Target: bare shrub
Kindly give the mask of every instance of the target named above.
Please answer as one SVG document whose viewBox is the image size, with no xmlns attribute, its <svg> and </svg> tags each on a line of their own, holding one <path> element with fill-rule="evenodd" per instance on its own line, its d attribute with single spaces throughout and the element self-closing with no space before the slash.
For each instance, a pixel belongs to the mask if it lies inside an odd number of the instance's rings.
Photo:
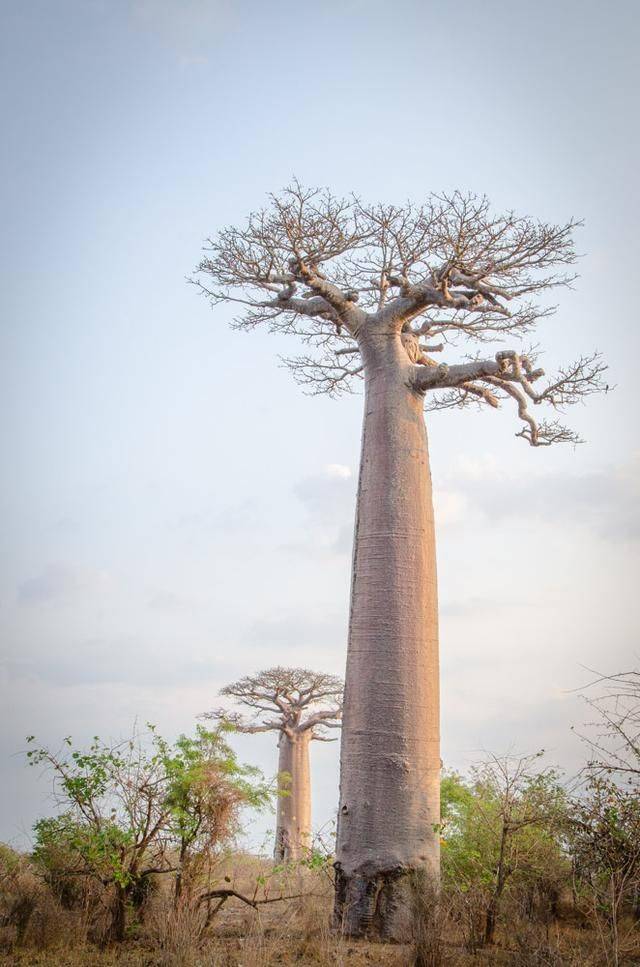
<svg viewBox="0 0 640 967">
<path fill-rule="evenodd" d="M 472 954 L 476 954 L 484 944 L 484 936 L 488 895 L 486 889 L 479 885 L 466 886 L 450 885 L 447 889 L 447 898 L 448 918 L 460 931 L 463 949 Z"/>
<path fill-rule="evenodd" d="M 442 921 L 443 917 L 442 898 L 437 882 L 424 869 L 413 873 L 411 879 L 413 905 L 414 939 L 415 956 L 414 967 L 440 967 L 443 961 L 442 942 Z"/>
<path fill-rule="evenodd" d="M 623 963 L 627 948 L 637 948 L 639 942 L 637 913 L 640 882 L 640 670 L 634 670 L 609 676 L 600 676 L 589 686 L 599 688 L 599 694 L 586 700 L 600 720 L 591 724 L 597 733 L 583 736 L 589 748 L 590 758 L 583 771 L 587 787 L 573 800 L 567 823 L 567 834 L 572 855 L 574 880 L 573 887 L 576 903 L 584 911 L 598 933 L 605 962 L 615 965 Z"/>
<path fill-rule="evenodd" d="M 3 844 L 0 848 L 0 924 L 3 946 L 9 949 L 23 943 L 37 900 L 39 884 L 30 871 L 25 858 Z"/>
<path fill-rule="evenodd" d="M 550 942 L 548 934 L 539 927 L 526 922 L 517 923 L 513 932 L 514 954 L 513 963 L 521 967 L 560 967 L 568 962 L 556 945 Z"/>
<path fill-rule="evenodd" d="M 43 949 L 63 941 L 75 947 L 81 947 L 86 943 L 88 923 L 84 908 L 73 911 L 65 909 L 28 858 L 0 843 L 0 949 L 9 952 L 22 946 Z"/>
</svg>

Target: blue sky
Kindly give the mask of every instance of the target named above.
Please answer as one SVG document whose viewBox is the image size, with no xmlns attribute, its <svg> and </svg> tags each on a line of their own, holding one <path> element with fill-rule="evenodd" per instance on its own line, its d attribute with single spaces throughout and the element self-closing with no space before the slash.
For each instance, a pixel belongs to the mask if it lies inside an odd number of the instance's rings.
<svg viewBox="0 0 640 967">
<path fill-rule="evenodd" d="M 0 839 L 22 842 L 35 818 L 50 809 L 48 784 L 26 770 L 18 753 L 28 732 L 54 744 L 61 736 L 122 735 L 137 721 L 154 721 L 170 735 L 190 728 L 228 680 L 273 663 L 304 664 L 340 674 L 344 662 L 350 543 L 362 399 L 306 398 L 277 361 L 294 348 L 285 338 L 230 331 L 228 309 L 211 310 L 184 281 L 198 260 L 203 238 L 244 215 L 292 178 L 384 201 L 420 200 L 427 192 L 459 188 L 487 193 L 495 205 L 553 221 L 582 217 L 580 278 L 539 334 L 549 366 L 595 348 L 606 354 L 615 391 L 570 414 L 589 443 L 576 449 L 532 450 L 516 438 L 513 413 L 444 413 L 428 418 L 439 524 L 438 558 L 442 613 L 444 758 L 459 768 L 488 750 L 549 748 L 551 759 L 573 769 L 582 753 L 568 727 L 586 715 L 572 690 L 588 678 L 583 665 L 614 672 L 637 661 L 639 460 L 636 423 L 637 306 L 638 8 L 634 2 L 431 2 L 346 0 L 315 5 L 177 0 L 4 3 L 0 30 L 4 141 L 0 157 L 3 224 L 0 410 L 2 452 L 0 586 L 4 728 L 0 740 L 0 780 L 10 791 L 0 808 Z M 314 751 L 316 824 L 329 820 L 337 800 L 337 747 L 320 744 Z M 273 772 L 276 753 L 268 736 L 238 740 L 242 754 Z"/>
</svg>

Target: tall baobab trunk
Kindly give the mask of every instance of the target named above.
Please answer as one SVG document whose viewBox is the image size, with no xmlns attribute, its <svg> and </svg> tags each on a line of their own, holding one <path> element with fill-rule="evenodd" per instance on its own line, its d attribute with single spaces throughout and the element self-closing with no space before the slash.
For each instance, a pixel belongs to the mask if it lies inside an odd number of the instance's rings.
<svg viewBox="0 0 640 967">
<path fill-rule="evenodd" d="M 377 332 L 360 339 L 366 375 L 365 411 L 354 545 L 350 623 L 341 755 L 341 783 L 337 846 L 336 921 L 349 935 L 376 934 L 387 939 L 406 939 L 410 934 L 412 872 L 420 870 L 437 877 L 439 866 L 439 789 L 440 777 L 438 631 L 434 524 L 423 397 L 408 386 L 409 360 L 399 334 Z"/>
<path fill-rule="evenodd" d="M 280 734 L 279 747 L 279 770 L 276 839 L 274 857 L 277 862 L 300 859 L 311 846 L 311 800 L 309 755 L 310 729 L 289 734 L 283 730 Z"/>
</svg>

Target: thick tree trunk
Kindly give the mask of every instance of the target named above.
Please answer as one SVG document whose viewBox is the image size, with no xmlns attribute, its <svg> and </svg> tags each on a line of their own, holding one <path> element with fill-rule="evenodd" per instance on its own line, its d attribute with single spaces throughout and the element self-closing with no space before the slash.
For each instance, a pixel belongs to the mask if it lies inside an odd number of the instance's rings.
<svg viewBox="0 0 640 967">
<path fill-rule="evenodd" d="M 335 921 L 347 935 L 376 935 L 385 939 L 404 940 L 412 937 L 412 873 L 419 870 L 437 880 L 439 865 L 439 790 L 440 778 L 438 630 L 434 525 L 427 442 L 422 396 L 408 386 L 409 361 L 398 335 L 376 334 L 362 347 L 366 376 L 365 412 L 354 546 L 350 624 L 342 736 L 340 801 L 337 840 Z"/>
<path fill-rule="evenodd" d="M 274 857 L 277 862 L 297 860 L 306 855 L 311 845 L 311 799 L 309 753 L 310 731 L 303 731 L 292 736 L 282 731 L 280 735 L 279 746 L 279 776 L 288 776 L 279 780 L 279 792 L 277 810 L 276 840 Z"/>
</svg>

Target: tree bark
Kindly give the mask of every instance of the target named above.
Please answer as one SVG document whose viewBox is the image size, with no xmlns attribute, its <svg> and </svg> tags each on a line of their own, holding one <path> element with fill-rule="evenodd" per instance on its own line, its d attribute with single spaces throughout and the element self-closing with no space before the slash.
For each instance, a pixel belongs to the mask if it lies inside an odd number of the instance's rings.
<svg viewBox="0 0 640 967">
<path fill-rule="evenodd" d="M 187 844 L 184 837 L 181 842 L 178 860 L 178 868 L 176 874 L 174 890 L 174 907 L 177 908 L 182 894 L 183 886 L 184 868 L 187 852 Z"/>
<path fill-rule="evenodd" d="M 341 753 L 340 802 L 337 833 L 335 926 L 351 936 L 369 935 L 402 942 L 412 936 L 411 874 L 421 870 L 437 881 L 439 869 L 440 774 L 438 628 L 434 522 L 423 398 L 409 383 L 411 365 L 398 333 L 369 333 L 361 346 L 365 367 L 365 410 L 354 544 L 350 621 Z"/>
<path fill-rule="evenodd" d="M 109 930 L 107 941 L 119 943 L 123 942 L 125 938 L 126 928 L 127 898 L 127 890 L 118 884 L 115 884 L 115 892 L 112 910 L 112 918 Z"/>
<path fill-rule="evenodd" d="M 486 945 L 491 945 L 494 943 L 497 912 L 498 898 L 495 894 L 491 899 L 486 910 L 484 935 L 483 942 Z"/>
<path fill-rule="evenodd" d="M 284 731 L 280 732 L 279 749 L 279 770 L 276 839 L 274 857 L 277 863 L 297 860 L 305 856 L 311 846 L 311 804 L 309 746 L 311 732 L 308 730 L 290 735 Z"/>
<path fill-rule="evenodd" d="M 504 821 L 501 834 L 499 857 L 498 861 L 496 885 L 487 908 L 485 921 L 484 942 L 485 945 L 489 945 L 494 944 L 496 923 L 498 907 L 506 881 L 505 868 L 505 856 L 507 841 L 509 837 L 510 828 Z"/>
</svg>

